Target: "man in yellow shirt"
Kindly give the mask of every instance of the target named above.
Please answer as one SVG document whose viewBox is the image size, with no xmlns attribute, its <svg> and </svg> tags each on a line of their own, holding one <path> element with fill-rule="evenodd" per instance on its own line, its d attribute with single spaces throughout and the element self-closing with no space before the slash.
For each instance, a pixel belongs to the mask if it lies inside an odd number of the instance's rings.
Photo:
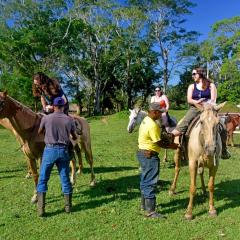
<svg viewBox="0 0 240 240">
<path fill-rule="evenodd" d="M 165 110 L 157 103 L 150 103 L 149 107 L 148 114 L 144 119 L 141 124 L 139 130 L 138 145 L 139 149 L 137 153 L 137 157 L 140 164 L 142 170 L 141 174 L 140 187 L 142 199 L 141 204 L 141 208 L 146 211 L 146 217 L 153 218 L 165 218 L 165 216 L 155 211 L 156 207 L 156 194 L 155 189 L 159 178 L 160 160 L 158 156 L 160 151 L 161 147 L 168 148 L 165 143 L 161 139 L 161 131 L 159 125 L 154 121 L 160 118 L 163 111 Z M 171 148 L 177 147 L 177 145 L 171 144 Z"/>
</svg>

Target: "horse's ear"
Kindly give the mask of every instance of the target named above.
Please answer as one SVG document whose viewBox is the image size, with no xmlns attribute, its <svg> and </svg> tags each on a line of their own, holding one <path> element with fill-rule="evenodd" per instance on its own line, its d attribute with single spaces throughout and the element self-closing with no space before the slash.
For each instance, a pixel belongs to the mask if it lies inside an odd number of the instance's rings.
<svg viewBox="0 0 240 240">
<path fill-rule="evenodd" d="M 3 92 L 3 97 L 6 97 L 8 94 L 6 90 Z"/>
<path fill-rule="evenodd" d="M 227 102 L 226 101 L 214 107 L 215 110 L 218 111 L 222 108 L 223 108 L 223 107 Z"/>
</svg>

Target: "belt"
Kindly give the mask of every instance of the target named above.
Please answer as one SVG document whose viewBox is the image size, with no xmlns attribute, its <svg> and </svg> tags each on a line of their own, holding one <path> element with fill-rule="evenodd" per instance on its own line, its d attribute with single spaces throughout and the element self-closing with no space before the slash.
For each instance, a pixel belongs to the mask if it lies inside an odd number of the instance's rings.
<svg viewBox="0 0 240 240">
<path fill-rule="evenodd" d="M 52 144 L 46 144 L 46 147 L 68 147 L 68 145 L 60 143 L 56 143 Z"/>
<path fill-rule="evenodd" d="M 158 156 L 159 154 L 160 153 L 151 150 L 139 149 L 137 150 L 140 152 L 141 152 L 146 156 L 152 157 L 153 156 Z"/>
</svg>

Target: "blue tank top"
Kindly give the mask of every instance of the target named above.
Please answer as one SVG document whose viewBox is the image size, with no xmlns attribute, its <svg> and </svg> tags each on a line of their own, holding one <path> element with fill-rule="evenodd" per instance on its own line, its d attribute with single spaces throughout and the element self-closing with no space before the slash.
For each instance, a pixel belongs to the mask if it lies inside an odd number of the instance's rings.
<svg viewBox="0 0 240 240">
<path fill-rule="evenodd" d="M 192 99 L 197 100 L 199 100 L 201 98 L 205 98 L 206 100 L 206 101 L 211 99 L 211 95 L 210 86 L 209 88 L 210 84 L 208 84 L 207 88 L 205 90 L 201 90 L 197 89 L 196 84 L 195 82 L 194 84 L 194 89 L 192 95 Z"/>
</svg>

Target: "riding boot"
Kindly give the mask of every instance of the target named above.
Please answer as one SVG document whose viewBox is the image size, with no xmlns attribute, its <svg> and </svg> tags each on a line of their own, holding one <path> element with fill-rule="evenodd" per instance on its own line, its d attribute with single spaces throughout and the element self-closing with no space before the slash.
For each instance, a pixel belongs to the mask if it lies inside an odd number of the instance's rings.
<svg viewBox="0 0 240 240">
<path fill-rule="evenodd" d="M 148 218 L 160 218 L 164 219 L 167 217 L 157 212 L 156 212 L 155 208 L 156 210 L 156 198 L 152 198 L 150 199 L 145 199 L 145 207 L 147 212 L 145 216 Z"/>
<path fill-rule="evenodd" d="M 145 199 L 143 194 L 141 194 L 141 202 L 140 209 L 141 211 L 145 211 L 146 210 L 145 203 Z"/>
<path fill-rule="evenodd" d="M 72 193 L 68 194 L 64 194 L 65 206 L 65 211 L 66 213 L 70 213 L 71 212 L 72 204 Z"/>
<path fill-rule="evenodd" d="M 45 200 L 46 192 L 38 192 L 37 195 L 37 201 L 38 199 L 37 203 L 38 211 L 38 216 L 40 217 L 44 217 L 45 213 Z"/>
<path fill-rule="evenodd" d="M 220 134 L 222 142 L 222 151 L 221 158 L 224 159 L 229 159 L 231 156 L 230 152 L 227 149 L 227 131 L 222 123 L 221 125 L 220 123 Z"/>
</svg>

